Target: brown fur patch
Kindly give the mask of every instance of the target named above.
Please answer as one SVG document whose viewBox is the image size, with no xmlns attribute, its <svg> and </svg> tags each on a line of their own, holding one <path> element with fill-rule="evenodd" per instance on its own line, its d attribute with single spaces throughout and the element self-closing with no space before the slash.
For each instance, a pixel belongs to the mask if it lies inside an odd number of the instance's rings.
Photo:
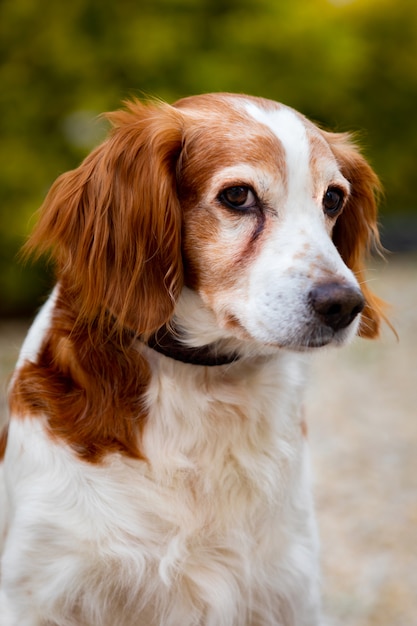
<svg viewBox="0 0 417 626">
<path fill-rule="evenodd" d="M 63 440 L 82 458 L 91 462 L 99 462 L 107 453 L 119 451 L 132 457 L 141 458 L 139 446 L 141 432 L 146 416 L 143 400 L 150 376 L 148 365 L 133 343 L 128 334 L 121 343 L 119 334 L 106 336 L 98 326 L 76 324 L 77 315 L 69 306 L 68 294 L 63 291 L 57 303 L 51 325 L 36 362 L 28 362 L 19 370 L 10 395 L 10 408 L 14 418 L 20 415 L 45 416 L 51 437 Z"/>
<path fill-rule="evenodd" d="M 307 132 L 310 148 L 310 166 L 312 174 L 312 178 L 314 185 L 313 193 L 317 201 L 321 202 L 322 198 L 322 194 L 326 191 L 328 185 L 335 184 L 340 187 L 344 188 L 346 195 L 348 192 L 347 184 L 343 185 L 340 180 L 333 180 L 328 178 L 329 172 L 323 165 L 334 159 L 334 156 L 329 145 L 322 136 L 317 128 L 313 127 L 313 129 L 307 127 Z"/>
<path fill-rule="evenodd" d="M 263 233 L 271 216 L 270 207 L 261 205 L 259 211 L 245 212 L 233 211 L 221 206 L 210 186 L 214 177 L 225 168 L 248 165 L 255 169 L 263 184 L 266 180 L 278 180 L 282 187 L 287 187 L 285 152 L 279 140 L 268 127 L 254 120 L 243 108 L 244 101 L 253 100 L 245 97 L 231 100 L 227 95 L 200 96 L 183 100 L 176 104 L 185 114 L 184 121 L 185 142 L 178 168 L 178 183 L 180 199 L 184 215 L 183 236 L 183 256 L 185 263 L 186 283 L 191 287 L 208 291 L 232 285 L 240 266 L 248 264 L 262 242 Z M 269 194 L 267 189 L 257 187 L 258 181 L 239 179 L 223 179 L 222 187 L 250 184 L 253 188 L 262 205 L 263 198 Z M 222 238 L 222 230 L 236 231 L 235 238 L 226 242 Z M 216 193 L 222 192 L 220 186 Z M 209 198 L 209 189 L 213 196 Z"/>
<path fill-rule="evenodd" d="M 1 461 L 4 457 L 7 445 L 8 435 L 8 425 L 7 425 L 1 430 L 0 435 L 0 459 Z"/>
<path fill-rule="evenodd" d="M 301 432 L 304 438 L 307 439 L 308 437 L 308 429 L 307 422 L 304 420 L 302 420 L 300 424 Z"/>
<path fill-rule="evenodd" d="M 27 254 L 49 252 L 54 262 L 58 277 L 66 282 L 70 300 L 75 304 L 79 318 L 107 324 L 106 312 L 111 311 L 116 326 L 120 329 L 127 326 L 138 333 L 151 333 L 169 320 L 182 285 L 181 244 L 181 211 L 176 192 L 175 167 L 182 145 L 182 116 L 172 107 L 162 104 L 150 106 L 137 102 L 130 102 L 126 109 L 108 115 L 114 127 L 108 139 L 91 153 L 78 168 L 59 177 L 50 190 L 41 209 L 39 221 L 25 248 Z"/>
</svg>

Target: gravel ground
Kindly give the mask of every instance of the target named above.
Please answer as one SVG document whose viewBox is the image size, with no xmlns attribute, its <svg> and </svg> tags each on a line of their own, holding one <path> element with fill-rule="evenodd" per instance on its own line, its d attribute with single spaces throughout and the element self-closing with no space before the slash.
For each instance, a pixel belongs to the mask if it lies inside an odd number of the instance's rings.
<svg viewBox="0 0 417 626">
<path fill-rule="evenodd" d="M 386 328 L 379 341 L 356 340 L 353 345 L 341 350 L 329 350 L 316 355 L 306 402 L 315 482 L 316 503 L 322 543 L 323 597 L 329 626 L 417 626 L 417 311 L 417 257 L 399 257 L 377 266 L 369 274 L 377 293 L 393 305 L 389 315 L 399 335 L 399 340 Z M 0 415 L 5 416 L 5 387 L 27 326 L 24 322 L 4 322 L 0 323 Z"/>
<path fill-rule="evenodd" d="M 379 265 L 369 275 L 378 294 L 392 304 L 389 316 L 399 336 L 398 342 L 389 329 L 385 329 L 379 341 L 358 340 L 346 349 L 317 354 L 307 402 L 312 455 L 316 486 L 316 499 L 322 542 L 324 604 L 334 626 L 417 626 L 417 319 L 417 257 L 391 258 L 387 265 Z"/>
</svg>

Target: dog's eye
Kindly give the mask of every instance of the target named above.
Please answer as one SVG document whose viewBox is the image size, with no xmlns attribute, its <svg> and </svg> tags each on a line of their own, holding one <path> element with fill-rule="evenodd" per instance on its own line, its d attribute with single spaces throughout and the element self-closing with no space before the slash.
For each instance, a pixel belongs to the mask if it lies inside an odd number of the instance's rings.
<svg viewBox="0 0 417 626">
<path fill-rule="evenodd" d="M 331 217 L 335 216 L 339 213 L 343 206 L 344 200 L 344 193 L 341 189 L 334 187 L 329 187 L 326 192 L 323 198 L 323 205 L 324 211 L 327 215 Z"/>
<path fill-rule="evenodd" d="M 257 202 L 254 192 L 248 187 L 243 185 L 241 186 L 234 186 L 226 189 L 220 194 L 219 198 L 222 203 L 232 208 L 241 210 L 250 209 L 256 206 Z"/>
</svg>

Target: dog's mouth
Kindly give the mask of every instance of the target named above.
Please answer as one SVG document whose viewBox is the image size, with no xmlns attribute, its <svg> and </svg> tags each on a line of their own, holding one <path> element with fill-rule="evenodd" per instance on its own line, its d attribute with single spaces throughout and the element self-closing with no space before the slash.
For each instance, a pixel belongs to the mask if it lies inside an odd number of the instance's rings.
<svg viewBox="0 0 417 626">
<path fill-rule="evenodd" d="M 342 344 L 343 340 L 335 341 L 335 337 L 326 338 L 322 336 L 318 337 L 310 337 L 303 340 L 299 342 L 289 343 L 285 345 L 280 345 L 281 348 L 287 349 L 299 352 L 305 352 L 317 350 L 321 348 L 328 347 L 334 345 Z"/>
<path fill-rule="evenodd" d="M 299 334 L 295 334 L 290 338 L 282 342 L 273 343 L 276 347 L 300 352 L 304 352 L 332 346 L 342 346 L 349 342 L 355 335 L 359 324 L 359 317 L 355 323 L 354 319 L 349 325 L 336 330 L 324 324 L 317 323 L 312 325 L 303 331 L 301 330 Z"/>
</svg>

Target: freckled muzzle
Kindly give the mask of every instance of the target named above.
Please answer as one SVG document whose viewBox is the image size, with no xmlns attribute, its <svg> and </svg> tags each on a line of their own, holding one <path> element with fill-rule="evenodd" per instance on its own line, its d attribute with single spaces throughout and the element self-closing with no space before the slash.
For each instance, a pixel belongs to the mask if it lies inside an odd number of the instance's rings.
<svg viewBox="0 0 417 626">
<path fill-rule="evenodd" d="M 314 312 L 323 324 L 329 327 L 336 332 L 348 327 L 361 312 L 365 305 L 364 297 L 359 289 L 339 282 L 330 282 L 317 285 L 309 292 L 309 302 Z"/>
</svg>

